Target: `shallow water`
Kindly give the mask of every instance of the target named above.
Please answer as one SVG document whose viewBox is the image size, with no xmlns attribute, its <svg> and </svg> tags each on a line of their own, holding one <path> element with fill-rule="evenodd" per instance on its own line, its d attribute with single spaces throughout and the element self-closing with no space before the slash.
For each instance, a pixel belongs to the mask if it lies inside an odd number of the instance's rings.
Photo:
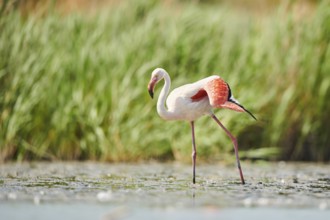
<svg viewBox="0 0 330 220">
<path fill-rule="evenodd" d="M 238 172 L 233 164 L 226 166 L 222 164 L 202 165 L 197 165 L 197 184 L 192 185 L 191 166 L 174 163 L 120 164 L 83 163 L 28 163 L 18 164 L 12 163 L 0 165 L 0 207 L 1 219 L 57 219 L 61 218 L 72 219 L 184 219 L 235 219 L 242 215 L 246 219 L 259 219 L 267 217 L 269 219 L 329 219 L 330 215 L 330 165 L 319 164 L 267 163 L 256 163 L 252 164 L 243 162 L 243 170 L 246 181 L 246 185 L 241 185 Z"/>
</svg>

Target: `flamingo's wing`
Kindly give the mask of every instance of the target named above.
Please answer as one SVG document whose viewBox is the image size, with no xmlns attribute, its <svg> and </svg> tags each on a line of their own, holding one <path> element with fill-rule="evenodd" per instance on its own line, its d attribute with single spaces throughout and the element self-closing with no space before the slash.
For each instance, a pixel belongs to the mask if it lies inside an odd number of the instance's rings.
<svg viewBox="0 0 330 220">
<path fill-rule="evenodd" d="M 192 101 L 196 102 L 206 97 L 208 97 L 210 102 L 210 105 L 215 108 L 226 108 L 234 110 L 240 112 L 245 112 L 244 108 L 237 103 L 233 100 L 231 100 L 231 93 L 230 89 L 228 85 L 224 80 L 219 77 L 210 80 L 206 82 L 198 92 L 191 97 Z"/>
<path fill-rule="evenodd" d="M 225 108 L 233 110 L 239 112 L 246 112 L 252 117 L 256 120 L 255 116 L 241 105 L 233 96 L 231 92 L 231 90 L 229 86 L 224 80 L 219 77 L 214 77 L 206 79 L 205 80 L 207 81 L 202 80 L 199 82 L 203 84 L 199 90 L 192 96 L 191 97 L 192 102 L 197 102 L 207 97 L 208 97 L 211 106 L 215 108 Z"/>
</svg>

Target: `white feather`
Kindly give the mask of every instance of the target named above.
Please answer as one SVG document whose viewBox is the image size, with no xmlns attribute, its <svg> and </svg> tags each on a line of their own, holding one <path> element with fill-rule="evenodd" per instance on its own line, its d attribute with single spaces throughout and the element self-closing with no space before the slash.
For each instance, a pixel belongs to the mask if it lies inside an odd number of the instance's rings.
<svg viewBox="0 0 330 220">
<path fill-rule="evenodd" d="M 208 82 L 216 78 L 219 78 L 219 76 L 211 76 L 193 83 L 184 85 L 173 90 L 168 96 L 166 102 L 167 110 L 165 107 L 165 103 L 163 103 L 165 100 L 170 88 L 170 78 L 167 72 L 162 69 L 158 69 L 158 71 L 161 71 L 164 79 L 165 80 L 165 84 L 160 94 L 157 109 L 158 112 L 161 117 L 166 120 L 182 120 L 193 121 L 205 114 L 212 114 L 212 107 L 207 96 L 199 101 L 194 101 L 190 98 L 197 94 L 199 90 L 203 89 L 204 85 Z"/>
</svg>

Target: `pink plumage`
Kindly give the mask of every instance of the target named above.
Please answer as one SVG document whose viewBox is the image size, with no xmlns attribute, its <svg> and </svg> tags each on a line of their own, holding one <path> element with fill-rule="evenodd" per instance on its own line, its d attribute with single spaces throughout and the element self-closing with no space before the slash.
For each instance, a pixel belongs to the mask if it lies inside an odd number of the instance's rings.
<svg viewBox="0 0 330 220">
<path fill-rule="evenodd" d="M 208 98 L 211 106 L 215 108 L 220 108 L 228 99 L 229 88 L 225 81 L 223 80 L 219 77 L 219 78 L 212 79 L 206 82 L 204 86 L 193 96 L 191 98 L 193 102 L 198 101 L 202 99 L 203 98 Z"/>
<path fill-rule="evenodd" d="M 206 84 L 204 87 L 208 95 L 210 102 L 211 106 L 217 108 L 221 107 L 228 99 L 229 89 L 227 83 L 225 83 L 225 81 L 220 78 L 216 78 L 206 83 Z"/>
</svg>

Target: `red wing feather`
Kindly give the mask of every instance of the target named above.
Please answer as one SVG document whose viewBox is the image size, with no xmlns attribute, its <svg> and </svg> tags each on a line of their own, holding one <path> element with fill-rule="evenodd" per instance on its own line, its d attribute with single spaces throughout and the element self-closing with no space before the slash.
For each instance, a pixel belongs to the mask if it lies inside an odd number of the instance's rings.
<svg viewBox="0 0 330 220">
<path fill-rule="evenodd" d="M 226 82 L 220 78 L 216 78 L 206 83 L 206 84 L 204 87 L 204 88 L 208 95 L 210 101 L 210 105 L 213 107 L 218 107 L 216 108 L 222 107 L 223 104 L 228 100 L 229 90 L 228 86 Z"/>
<path fill-rule="evenodd" d="M 194 102 L 200 101 L 202 99 L 208 96 L 208 97 L 210 101 L 210 105 L 213 107 L 222 107 L 223 103 L 224 105 L 228 99 L 229 90 L 228 86 L 225 81 L 220 78 L 216 78 L 206 83 L 203 88 L 198 91 L 195 95 L 190 98 Z"/>
<path fill-rule="evenodd" d="M 225 108 L 233 110 L 239 112 L 246 112 L 252 117 L 256 120 L 258 120 L 252 114 L 252 113 L 247 110 L 235 100 L 230 98 L 231 94 L 230 89 L 228 85 L 225 81 L 220 78 L 216 78 L 214 79 L 209 81 L 205 84 L 203 88 L 198 91 L 195 95 L 190 98 L 194 102 L 200 101 L 202 99 L 206 97 L 208 97 L 210 102 L 210 105 L 215 108 Z"/>
<path fill-rule="evenodd" d="M 195 102 L 199 101 L 204 98 L 207 97 L 207 92 L 203 89 L 202 89 L 198 91 L 195 95 L 191 97 L 192 101 Z"/>
</svg>

